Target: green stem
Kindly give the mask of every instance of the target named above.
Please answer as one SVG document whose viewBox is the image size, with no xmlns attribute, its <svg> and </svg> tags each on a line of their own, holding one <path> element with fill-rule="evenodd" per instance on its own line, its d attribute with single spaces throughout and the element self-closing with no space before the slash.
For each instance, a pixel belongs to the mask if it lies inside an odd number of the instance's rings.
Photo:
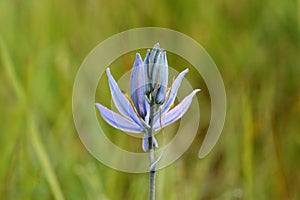
<svg viewBox="0 0 300 200">
<path fill-rule="evenodd" d="M 148 130 L 148 134 L 149 152 L 149 181 L 150 179 L 149 188 L 149 200 L 154 200 L 155 198 L 155 175 L 156 171 L 155 158 L 154 152 L 153 137 L 153 128 L 154 110 L 154 103 L 152 100 L 150 103 L 150 114 L 149 119 L 150 129 Z"/>
</svg>

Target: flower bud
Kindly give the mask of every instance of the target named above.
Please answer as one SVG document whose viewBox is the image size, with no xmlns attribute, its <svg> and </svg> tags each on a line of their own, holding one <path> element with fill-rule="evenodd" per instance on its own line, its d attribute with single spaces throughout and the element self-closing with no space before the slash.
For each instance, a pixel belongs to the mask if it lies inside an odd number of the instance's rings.
<svg viewBox="0 0 300 200">
<path fill-rule="evenodd" d="M 160 53 L 160 50 L 159 43 L 156 43 L 153 48 L 150 54 L 149 53 L 149 49 L 148 51 L 145 60 L 145 62 L 147 70 L 147 75 L 148 79 L 149 87 L 147 92 L 152 92 L 154 90 L 155 84 L 155 69 L 157 68 L 156 63 Z"/>
<path fill-rule="evenodd" d="M 148 94 L 151 92 L 151 80 L 150 76 L 151 78 L 150 65 L 150 49 L 148 49 L 144 60 L 145 70 L 145 93 Z"/>
<path fill-rule="evenodd" d="M 167 83 L 168 85 L 168 65 L 165 51 L 159 47 L 159 43 L 155 44 L 151 52 L 148 50 L 144 61 L 146 68 L 146 75 L 147 79 L 146 94 L 150 94 L 151 92 L 151 96 L 155 101 L 155 103 L 159 104 L 163 104 L 164 100 L 165 102 Z"/>
<path fill-rule="evenodd" d="M 159 64 L 159 86 L 157 91 L 155 100 L 157 104 L 163 104 L 165 100 L 166 96 L 166 90 L 168 82 L 168 65 L 166 56 L 166 52 L 164 51 L 160 54 L 162 54 L 162 61 L 161 59 L 162 64 Z"/>
</svg>

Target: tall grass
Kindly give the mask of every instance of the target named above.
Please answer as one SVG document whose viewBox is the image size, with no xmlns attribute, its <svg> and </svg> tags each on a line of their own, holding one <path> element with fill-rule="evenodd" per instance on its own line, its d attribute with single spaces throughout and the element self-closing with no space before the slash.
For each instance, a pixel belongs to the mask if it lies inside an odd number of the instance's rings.
<svg viewBox="0 0 300 200">
<path fill-rule="evenodd" d="M 235 1 L 231 0 L 207 2 L 192 0 L 187 2 L 161 1 L 156 0 L 147 2 L 137 1 L 71 1 L 1 0 L 0 5 L 0 117 L 0 199 L 142 199 L 147 196 L 148 178 L 147 174 L 128 174 L 116 171 L 101 164 L 88 153 L 78 137 L 73 123 L 71 105 L 72 87 L 75 76 L 80 64 L 91 49 L 106 38 L 116 33 L 132 28 L 144 26 L 161 26 L 181 31 L 192 37 L 204 46 L 218 66 L 224 79 L 228 100 L 228 113 L 223 133 L 213 152 L 206 159 L 198 160 L 197 154 L 209 122 L 210 112 L 210 103 L 209 94 L 203 81 L 196 78 L 191 72 L 187 77 L 196 87 L 203 90 L 198 96 L 201 112 L 201 120 L 198 136 L 187 152 L 171 166 L 157 172 L 157 199 L 300 199 L 298 187 L 300 181 L 299 162 L 300 133 L 300 106 L 299 15 L 299 1 Z M 111 134 L 107 136 L 117 144 L 123 147 L 128 146 L 127 140 L 108 126 Z M 119 76 L 131 67 L 133 61 L 127 57 L 114 63 L 122 70 L 118 70 Z M 171 54 L 169 62 L 174 66 L 182 67 L 189 66 L 188 62 Z M 139 149 L 139 140 L 130 143 L 131 148 Z"/>
</svg>

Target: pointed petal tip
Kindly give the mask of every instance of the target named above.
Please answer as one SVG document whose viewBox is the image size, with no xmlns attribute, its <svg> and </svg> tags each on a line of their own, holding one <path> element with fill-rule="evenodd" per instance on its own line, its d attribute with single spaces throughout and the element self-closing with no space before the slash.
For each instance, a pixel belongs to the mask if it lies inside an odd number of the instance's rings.
<svg viewBox="0 0 300 200">
<path fill-rule="evenodd" d="M 201 89 L 196 89 L 192 92 L 195 94 L 201 91 Z"/>
<path fill-rule="evenodd" d="M 140 53 L 136 53 L 136 59 L 142 60 Z"/>
<path fill-rule="evenodd" d="M 111 75 L 110 70 L 110 68 L 107 68 L 106 70 L 106 74 L 109 75 Z"/>
<path fill-rule="evenodd" d="M 150 55 L 149 54 L 152 52 L 150 51 L 152 50 L 148 49 L 147 48 L 146 57 Z"/>
<path fill-rule="evenodd" d="M 143 61 L 141 55 L 138 53 L 136 53 L 136 58 L 134 62 L 134 66 L 138 66 L 142 65 Z"/>
<path fill-rule="evenodd" d="M 149 57 L 151 52 L 150 49 L 147 49 L 147 51 L 144 59 L 144 63 L 148 63 L 149 61 Z"/>
<path fill-rule="evenodd" d="M 182 72 L 185 74 L 189 72 L 189 68 L 187 68 Z"/>
<path fill-rule="evenodd" d="M 160 46 L 158 41 L 154 46 L 153 48 L 158 48 L 159 50 Z"/>
<path fill-rule="evenodd" d="M 100 103 L 96 103 L 96 107 L 100 110 L 98 111 L 101 111 L 106 108 L 107 109 L 109 108 L 107 108 L 101 104 Z"/>
<path fill-rule="evenodd" d="M 187 68 L 181 72 L 180 73 L 178 76 L 178 78 L 181 77 L 181 79 L 179 80 L 182 80 L 185 75 L 189 72 L 189 69 Z M 180 81 L 180 82 L 181 82 L 182 81 Z"/>
</svg>

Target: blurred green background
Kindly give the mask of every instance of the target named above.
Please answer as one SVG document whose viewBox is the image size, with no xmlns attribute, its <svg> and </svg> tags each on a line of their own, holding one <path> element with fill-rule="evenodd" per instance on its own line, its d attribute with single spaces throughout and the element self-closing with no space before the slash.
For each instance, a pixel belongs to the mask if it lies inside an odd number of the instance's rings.
<svg viewBox="0 0 300 200">
<path fill-rule="evenodd" d="M 120 1 L 116 0 L 104 1 L 56 0 L 50 1 L 26 0 L 0 0 L 0 7 L 0 158 L 0 199 L 147 199 L 148 174 L 129 174 L 116 171 L 105 166 L 91 156 L 81 142 L 74 127 L 71 104 L 73 82 L 82 61 L 97 44 L 112 35 L 128 29 L 147 26 L 156 26 L 168 28 L 183 32 L 198 41 L 210 54 L 219 68 L 225 84 L 228 101 L 227 117 L 222 136 L 212 152 L 203 160 L 198 159 L 197 154 L 209 122 L 210 110 L 209 96 L 203 83 L 189 74 L 188 79 L 203 90 L 197 97 L 200 103 L 202 120 L 197 138 L 181 159 L 157 173 L 157 199 L 300 199 L 300 158 L 300 58 L 299 26 L 300 22 L 300 1 L 267 0 L 265 1 L 235 0 L 199 1 Z M 131 68 L 133 60 L 129 55 L 116 63 L 124 66 L 124 72 Z M 120 146 L 126 146 L 128 140 L 121 140 L 121 134 L 113 134 L 109 137 Z M 121 76 L 123 72 L 119 71 L 115 76 Z M 182 67 L 180 61 L 174 66 Z"/>
</svg>

